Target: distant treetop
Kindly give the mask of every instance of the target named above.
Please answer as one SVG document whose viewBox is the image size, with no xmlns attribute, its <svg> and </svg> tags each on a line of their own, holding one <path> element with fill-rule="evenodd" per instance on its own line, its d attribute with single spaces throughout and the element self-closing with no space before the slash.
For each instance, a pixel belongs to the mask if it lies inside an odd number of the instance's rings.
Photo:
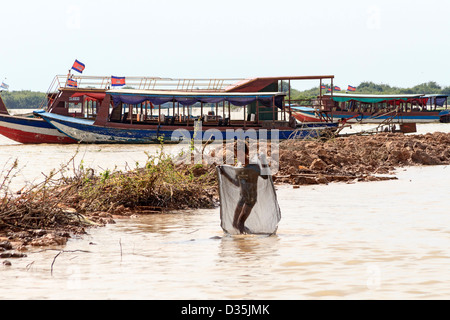
<svg viewBox="0 0 450 320">
<path fill-rule="evenodd" d="M 364 81 L 357 86 L 355 91 L 350 93 L 371 94 L 445 94 L 450 95 L 450 86 L 442 87 L 433 81 L 428 82 L 420 84 L 410 88 L 405 88 L 393 87 L 387 84 L 377 84 L 373 82 L 368 81 Z M 319 86 L 308 90 L 299 91 L 291 87 L 291 95 L 293 99 L 308 97 L 315 97 L 319 95 Z M 341 86 L 342 92 L 346 92 L 347 85 Z M 322 89 L 322 93 L 324 93 L 324 89 Z"/>
</svg>

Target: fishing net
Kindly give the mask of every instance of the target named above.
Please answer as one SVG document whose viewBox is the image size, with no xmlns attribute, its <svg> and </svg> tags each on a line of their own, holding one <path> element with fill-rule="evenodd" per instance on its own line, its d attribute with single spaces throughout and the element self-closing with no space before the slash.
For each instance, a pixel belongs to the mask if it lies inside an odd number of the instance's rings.
<svg viewBox="0 0 450 320">
<path fill-rule="evenodd" d="M 217 167 L 219 186 L 221 226 L 225 232 L 232 235 L 245 233 L 252 234 L 273 234 L 277 231 L 278 224 L 281 218 L 281 214 L 277 199 L 275 188 L 270 174 L 270 170 L 263 158 L 259 157 L 257 163 L 251 163 L 245 167 L 236 167 L 225 165 Z"/>
</svg>

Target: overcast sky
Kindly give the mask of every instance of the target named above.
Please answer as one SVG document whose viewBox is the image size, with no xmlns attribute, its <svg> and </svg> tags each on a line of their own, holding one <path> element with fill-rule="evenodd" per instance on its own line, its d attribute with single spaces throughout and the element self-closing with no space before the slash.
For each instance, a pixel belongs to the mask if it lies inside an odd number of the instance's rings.
<svg viewBox="0 0 450 320">
<path fill-rule="evenodd" d="M 450 0 L 375 0 L 371 1 L 351 0 L 327 0 L 313 1 L 291 0 L 221 0 L 162 0 L 158 1 L 122 0 L 85 0 L 71 1 L 43 0 L 39 1 L 16 0 L 3 2 L 1 7 L 2 39 L 0 46 L 0 80 L 10 85 L 10 90 L 46 91 L 56 74 L 66 74 L 76 58 L 87 66 L 82 75 L 109 76 L 153 76 L 177 78 L 245 78 L 263 76 L 335 75 L 335 84 L 344 87 L 368 81 L 406 87 L 434 80 L 442 86 L 450 86 Z M 318 83 L 306 83 L 297 87 L 311 88 Z"/>
</svg>

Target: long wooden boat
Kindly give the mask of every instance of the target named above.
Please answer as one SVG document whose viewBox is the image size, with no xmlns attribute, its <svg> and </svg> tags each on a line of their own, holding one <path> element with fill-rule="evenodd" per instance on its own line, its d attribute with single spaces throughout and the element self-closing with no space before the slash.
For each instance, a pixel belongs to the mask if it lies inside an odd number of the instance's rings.
<svg viewBox="0 0 450 320">
<path fill-rule="evenodd" d="M 294 118 L 300 122 L 320 122 L 324 121 L 324 119 L 320 117 L 320 116 L 315 108 L 306 106 L 291 106 L 292 111 Z"/>
<path fill-rule="evenodd" d="M 51 125 L 40 118 L 36 117 L 31 114 L 27 115 L 11 115 L 0 96 L 0 134 L 12 140 L 20 143 L 29 144 L 52 143 L 65 144 L 72 143 L 76 143 L 76 141 L 59 132 Z"/>
<path fill-rule="evenodd" d="M 68 144 L 77 143 L 77 141 L 60 132 L 53 126 L 41 118 L 34 115 L 33 113 L 20 115 L 14 115 L 10 114 L 0 95 L 0 134 L 14 141 L 25 144 Z M 95 103 L 100 103 L 105 94 L 105 90 L 91 89 L 61 88 L 58 92 L 47 95 L 47 108 L 52 110 L 52 113 L 75 117 L 88 117 L 95 112 Z M 87 101 L 91 101 L 90 112 L 85 111 Z"/>
<path fill-rule="evenodd" d="M 80 119 L 42 111 L 38 111 L 34 114 L 41 117 L 67 136 L 82 143 L 127 143 L 131 144 L 154 143 L 162 139 L 169 142 L 175 142 L 185 139 L 201 137 L 202 141 L 213 139 L 228 140 L 235 133 L 244 137 L 260 139 L 268 139 L 277 138 L 281 140 L 294 138 L 298 139 L 313 138 L 337 129 L 337 123 L 319 124 L 298 126 L 296 122 L 281 120 L 282 119 L 291 119 L 284 114 L 279 114 L 287 111 L 283 108 L 285 94 L 278 92 L 210 92 L 187 91 L 119 89 L 106 91 L 106 95 L 99 109 L 95 120 Z M 242 120 L 231 119 L 231 105 L 242 108 L 244 116 Z M 191 107 L 195 105 L 200 106 L 201 112 L 196 121 L 192 120 Z M 217 113 L 203 114 L 204 104 L 209 104 L 209 108 L 216 108 Z M 219 107 L 223 116 L 219 115 Z"/>
<path fill-rule="evenodd" d="M 52 113 L 61 115 L 87 119 L 95 117 L 97 109 L 105 95 L 105 92 L 111 84 L 111 77 L 99 76 L 94 76 L 56 75 L 50 85 L 46 95 L 46 100 L 42 102 L 40 106 L 35 107 Z M 77 141 L 60 132 L 53 126 L 41 118 L 32 113 L 20 115 L 11 115 L 7 108 L 0 95 L 0 134 L 1 134 L 14 141 L 25 144 L 38 144 L 49 143 L 66 144 L 77 143 Z M 168 80 L 154 77 L 131 77 L 129 81 L 133 84 L 137 84 L 147 86 L 155 86 L 155 80 Z M 183 81 L 179 86 L 197 85 L 198 83 Z M 76 86 L 72 86 L 75 82 Z"/>
<path fill-rule="evenodd" d="M 319 108 L 294 108 L 296 118 L 300 121 L 321 121 L 325 118 L 335 121 L 341 121 L 369 123 L 381 123 L 391 119 L 392 122 L 409 123 L 448 122 L 448 118 L 449 110 L 447 104 L 447 95 L 441 95 L 407 94 L 399 95 L 379 95 L 353 94 L 334 93 L 322 96 L 322 106 Z"/>
<path fill-rule="evenodd" d="M 61 133 L 48 123 L 39 118 L 33 117 L 15 116 L 0 114 L 0 134 L 14 141 L 25 144 L 31 144 L 52 143 L 63 144 L 76 143 L 76 140 L 74 140 Z"/>
</svg>

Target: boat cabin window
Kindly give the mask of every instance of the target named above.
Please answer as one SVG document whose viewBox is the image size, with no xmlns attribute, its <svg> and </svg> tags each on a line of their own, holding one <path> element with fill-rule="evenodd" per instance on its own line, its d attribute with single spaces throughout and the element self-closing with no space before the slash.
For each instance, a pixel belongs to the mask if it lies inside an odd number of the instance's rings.
<svg viewBox="0 0 450 320">
<path fill-rule="evenodd" d="M 89 99 L 85 99 L 81 96 L 79 97 L 70 97 L 66 103 L 66 107 L 68 112 L 71 116 L 89 118 L 95 118 L 99 105 L 98 100 Z"/>
</svg>

